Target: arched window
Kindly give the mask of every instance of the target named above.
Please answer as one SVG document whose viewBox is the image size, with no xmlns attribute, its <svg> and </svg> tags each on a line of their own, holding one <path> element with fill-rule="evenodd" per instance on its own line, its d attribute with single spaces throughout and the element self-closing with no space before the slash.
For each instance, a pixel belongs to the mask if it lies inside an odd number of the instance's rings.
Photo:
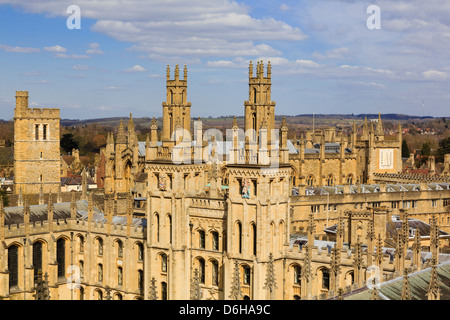
<svg viewBox="0 0 450 320">
<path fill-rule="evenodd" d="M 314 177 L 313 175 L 309 175 L 306 181 L 306 185 L 309 186 L 313 186 L 314 184 Z"/>
<path fill-rule="evenodd" d="M 78 238 L 79 249 L 79 253 L 83 253 L 84 251 L 84 237 L 81 235 L 79 235 Z"/>
<path fill-rule="evenodd" d="M 168 239 L 169 237 L 169 243 L 172 243 L 172 222 L 171 215 L 167 215 L 167 222 L 169 227 L 168 229 L 169 235 Z"/>
<path fill-rule="evenodd" d="M 66 270 L 65 265 L 65 239 L 61 238 L 57 240 L 57 251 L 56 253 L 57 263 L 58 269 L 57 267 L 58 278 L 64 278 Z"/>
<path fill-rule="evenodd" d="M 144 277 L 143 270 L 138 270 L 138 290 L 142 292 L 142 291 L 144 287 Z"/>
<path fill-rule="evenodd" d="M 294 267 L 294 284 L 296 284 L 300 285 L 301 283 L 301 267 L 297 265 L 295 266 Z"/>
<path fill-rule="evenodd" d="M 39 270 L 42 272 L 42 242 L 38 241 L 33 244 L 33 259 L 34 277 L 34 281 L 36 282 Z"/>
<path fill-rule="evenodd" d="M 203 284 L 205 283 L 205 260 L 201 258 L 198 260 L 199 266 L 199 282 Z"/>
<path fill-rule="evenodd" d="M 353 183 L 353 174 L 349 174 L 347 177 L 347 180 L 346 181 L 348 185 L 352 185 Z"/>
<path fill-rule="evenodd" d="M 117 254 L 119 258 L 123 258 L 123 245 L 122 241 L 118 240 L 120 241 L 117 241 Z"/>
<path fill-rule="evenodd" d="M 18 286 L 18 271 L 19 273 L 18 264 L 19 266 L 18 259 L 18 246 L 14 245 L 13 245 L 8 248 L 8 261 L 9 281 L 9 287 L 10 289 L 14 287 Z"/>
<path fill-rule="evenodd" d="M 100 238 L 97 239 L 98 249 L 98 255 L 101 256 L 103 255 L 103 240 Z"/>
<path fill-rule="evenodd" d="M 246 285 L 250 285 L 251 283 L 251 271 L 250 267 L 245 265 L 244 267 L 243 265 L 243 284 Z"/>
<path fill-rule="evenodd" d="M 84 288 L 80 286 L 79 289 L 79 300 L 84 300 Z"/>
<path fill-rule="evenodd" d="M 257 238 L 256 225 L 252 223 L 251 225 L 252 243 L 252 252 L 256 257 L 257 251 Z"/>
<path fill-rule="evenodd" d="M 95 292 L 94 297 L 98 300 L 103 300 L 103 294 L 101 290 L 95 290 Z"/>
<path fill-rule="evenodd" d="M 215 231 L 213 231 L 212 234 L 212 247 L 213 245 L 212 249 L 215 250 L 219 250 L 219 233 Z"/>
<path fill-rule="evenodd" d="M 217 261 L 216 260 L 212 260 L 211 264 L 212 266 L 212 285 L 214 286 L 218 286 L 219 284 L 219 266 Z"/>
<path fill-rule="evenodd" d="M 327 178 L 327 186 L 334 186 L 334 176 L 330 174 Z"/>
<path fill-rule="evenodd" d="M 202 230 L 198 230 L 199 240 L 199 248 L 205 249 L 205 232 Z"/>
<path fill-rule="evenodd" d="M 167 255 L 163 253 L 162 255 L 161 253 L 161 272 L 167 272 Z"/>
<path fill-rule="evenodd" d="M 328 269 L 323 269 L 322 272 L 322 288 L 325 289 L 329 289 L 330 281 L 329 273 Z"/>
<path fill-rule="evenodd" d="M 156 212 L 155 217 L 155 226 L 156 238 L 156 242 L 159 242 L 160 240 L 160 225 L 159 216 Z"/>
<path fill-rule="evenodd" d="M 102 264 L 98 264 L 98 268 L 97 272 L 98 282 L 102 282 L 103 280 L 103 266 Z"/>
<path fill-rule="evenodd" d="M 123 285 L 123 271 L 122 267 L 118 267 L 118 268 L 117 272 L 118 270 L 117 276 L 118 274 L 118 284 L 119 286 Z"/>
<path fill-rule="evenodd" d="M 142 244 L 140 243 L 138 243 L 138 261 L 143 261 L 144 255 L 144 249 Z"/>
<path fill-rule="evenodd" d="M 237 222 L 236 226 L 237 230 L 237 236 L 238 248 L 238 252 L 241 253 L 242 253 L 242 226 L 240 222 Z"/>
<path fill-rule="evenodd" d="M 168 299 L 167 284 L 166 282 L 161 282 L 161 298 L 162 300 L 166 300 Z"/>
<path fill-rule="evenodd" d="M 43 140 L 47 140 L 47 126 L 45 123 L 43 126 Z"/>
<path fill-rule="evenodd" d="M 123 299 L 121 294 L 120 293 L 116 293 L 114 296 L 114 300 L 122 300 Z"/>
</svg>

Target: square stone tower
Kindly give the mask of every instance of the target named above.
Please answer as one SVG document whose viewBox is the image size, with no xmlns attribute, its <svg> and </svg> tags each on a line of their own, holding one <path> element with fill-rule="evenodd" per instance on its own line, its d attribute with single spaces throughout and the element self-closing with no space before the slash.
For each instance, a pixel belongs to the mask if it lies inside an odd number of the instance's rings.
<svg viewBox="0 0 450 320">
<path fill-rule="evenodd" d="M 45 108 L 41 109 L 37 108 L 30 109 L 28 106 L 28 91 L 16 91 L 16 103 L 14 119 L 14 191 L 17 195 L 21 191 L 27 194 L 39 193 L 42 185 L 44 194 L 50 192 L 57 193 L 60 183 L 60 109 L 55 109 Z"/>
</svg>

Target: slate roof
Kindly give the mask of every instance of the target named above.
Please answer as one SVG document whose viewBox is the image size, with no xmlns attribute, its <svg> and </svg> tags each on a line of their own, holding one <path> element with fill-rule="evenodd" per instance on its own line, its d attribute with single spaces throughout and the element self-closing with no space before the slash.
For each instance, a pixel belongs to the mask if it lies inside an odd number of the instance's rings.
<svg viewBox="0 0 450 320">
<path fill-rule="evenodd" d="M 23 214 L 23 207 L 4 207 L 5 215 L 5 225 L 20 224 L 24 223 Z M 47 203 L 42 205 L 34 205 L 30 206 L 30 222 L 33 223 L 39 221 L 48 221 L 48 216 Z M 64 203 L 53 203 L 54 209 L 53 218 L 54 220 L 67 219 L 71 217 L 70 202 Z M 77 207 L 77 212 L 76 217 L 83 220 L 88 220 L 88 202 L 85 200 L 76 201 Z M 106 219 L 102 211 L 94 207 L 93 221 L 102 222 L 106 222 Z M 122 216 L 113 216 L 113 223 L 126 225 L 126 217 Z M 146 219 L 133 218 L 133 226 L 146 226 Z"/>
<path fill-rule="evenodd" d="M 409 280 L 411 296 L 412 300 L 428 300 L 427 293 L 432 268 L 430 266 L 429 268 L 409 274 Z M 385 300 L 401 300 L 404 277 L 402 276 L 395 279 L 380 283 L 378 288 L 377 288 L 381 298 Z M 450 261 L 437 266 L 437 271 L 439 279 L 440 289 L 440 300 L 450 300 Z M 344 295 L 344 300 L 371 300 L 371 289 L 366 288 L 358 293 L 352 294 Z"/>
</svg>

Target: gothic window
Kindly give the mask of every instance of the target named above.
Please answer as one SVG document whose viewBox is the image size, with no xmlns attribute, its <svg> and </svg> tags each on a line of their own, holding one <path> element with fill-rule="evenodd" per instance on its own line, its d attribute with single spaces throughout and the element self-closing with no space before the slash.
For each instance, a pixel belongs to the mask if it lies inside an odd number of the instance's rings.
<svg viewBox="0 0 450 320">
<path fill-rule="evenodd" d="M 123 258 L 123 243 L 119 240 L 117 243 L 117 250 L 118 248 L 117 254 L 119 258 Z"/>
<path fill-rule="evenodd" d="M 168 299 L 167 284 L 166 282 L 162 282 L 161 285 L 161 298 L 162 300 L 166 300 Z"/>
<path fill-rule="evenodd" d="M 295 267 L 294 265 L 294 284 L 296 284 L 300 285 L 301 283 L 301 270 L 300 266 L 296 265 Z"/>
<path fill-rule="evenodd" d="M 205 249 L 205 232 L 202 230 L 198 230 L 199 238 L 199 248 Z"/>
<path fill-rule="evenodd" d="M 34 281 L 36 282 L 39 270 L 43 271 L 42 270 L 42 243 L 38 241 L 33 244 L 33 259 L 34 277 Z"/>
<path fill-rule="evenodd" d="M 160 231 L 159 220 L 159 216 L 156 212 L 155 217 L 156 237 L 156 241 L 159 242 L 160 240 Z"/>
<path fill-rule="evenodd" d="M 143 290 L 144 286 L 144 277 L 143 272 L 142 270 L 138 270 L 138 288 L 141 292 Z"/>
<path fill-rule="evenodd" d="M 211 249 L 215 250 L 219 250 L 219 236 L 218 232 L 213 231 L 212 234 L 212 238 L 213 242 L 212 240 L 213 248 Z"/>
<path fill-rule="evenodd" d="M 237 226 L 237 235 L 238 247 L 239 253 L 242 253 L 242 226 L 240 222 L 238 222 L 236 228 Z"/>
<path fill-rule="evenodd" d="M 8 248 L 8 260 L 9 280 L 9 286 L 10 290 L 13 287 L 18 286 L 18 250 L 19 252 L 18 247 L 19 246 L 13 245 Z"/>
<path fill-rule="evenodd" d="M 199 282 L 203 284 L 205 283 L 205 260 L 201 258 L 198 260 L 199 264 Z"/>
<path fill-rule="evenodd" d="M 58 278 L 64 278 L 66 269 L 65 266 L 65 239 L 61 238 L 57 240 L 57 250 L 56 255 L 58 268 L 57 273 L 58 271 Z"/>
<path fill-rule="evenodd" d="M 313 186 L 314 184 L 314 177 L 315 176 L 312 175 L 308 176 L 306 183 L 308 186 Z"/>
<path fill-rule="evenodd" d="M 347 177 L 347 184 L 352 185 L 353 183 L 353 175 L 351 174 L 350 173 Z"/>
<path fill-rule="evenodd" d="M 102 282 L 103 280 L 103 266 L 102 264 L 98 264 L 98 282 Z"/>
<path fill-rule="evenodd" d="M 329 283 L 330 285 L 329 280 L 330 280 L 329 277 L 329 273 L 327 269 L 323 269 L 322 272 L 322 288 L 325 289 L 329 289 Z"/>
<path fill-rule="evenodd" d="M 219 269 L 218 262 L 215 260 L 213 260 L 212 263 L 212 285 L 214 286 L 218 286 L 219 282 Z"/>
<path fill-rule="evenodd" d="M 172 243 L 172 220 L 170 215 L 167 215 L 167 220 L 169 227 L 169 231 L 168 229 L 169 235 L 169 243 Z"/>
<path fill-rule="evenodd" d="M 103 240 L 100 238 L 98 238 L 98 255 L 101 256 L 103 255 Z"/>
<path fill-rule="evenodd" d="M 144 249 L 142 244 L 140 242 L 138 245 L 138 261 L 143 261 L 144 255 Z"/>
<path fill-rule="evenodd" d="M 327 186 L 334 186 L 334 177 L 333 175 L 329 175 L 327 178 Z"/>
<path fill-rule="evenodd" d="M 117 293 L 114 295 L 114 300 L 122 300 L 123 298 L 121 294 Z"/>
<path fill-rule="evenodd" d="M 123 285 L 123 271 L 122 267 L 118 267 L 118 284 L 119 286 Z"/>
<path fill-rule="evenodd" d="M 80 235 L 78 238 L 79 244 L 79 253 L 83 253 L 84 251 L 84 240 L 83 236 Z"/>
<path fill-rule="evenodd" d="M 81 259 L 79 262 L 80 276 L 80 278 L 83 279 L 84 277 L 84 263 Z"/>
<path fill-rule="evenodd" d="M 39 124 L 36 124 L 35 127 L 35 140 L 39 140 Z"/>
<path fill-rule="evenodd" d="M 47 125 L 44 124 L 43 127 L 43 140 L 47 140 Z"/>
<path fill-rule="evenodd" d="M 249 266 L 243 266 L 243 284 L 246 285 L 250 285 L 251 283 L 251 270 Z"/>
<path fill-rule="evenodd" d="M 257 239 L 256 226 L 257 225 L 253 224 L 251 226 L 252 237 L 253 236 L 252 242 L 253 246 L 252 249 L 253 255 L 257 256 L 256 255 L 257 251 Z"/>
<path fill-rule="evenodd" d="M 161 254 L 161 272 L 167 272 L 167 255 L 165 254 Z"/>
<path fill-rule="evenodd" d="M 99 300 L 103 300 L 103 294 L 101 290 L 95 290 L 95 295 L 98 301 Z"/>
</svg>

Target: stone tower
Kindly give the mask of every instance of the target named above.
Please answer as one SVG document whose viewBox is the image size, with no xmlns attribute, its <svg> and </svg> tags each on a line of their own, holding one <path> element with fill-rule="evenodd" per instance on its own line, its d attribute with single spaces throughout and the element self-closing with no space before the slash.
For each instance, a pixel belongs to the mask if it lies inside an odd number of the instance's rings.
<svg viewBox="0 0 450 320">
<path fill-rule="evenodd" d="M 190 113 L 191 103 L 187 101 L 187 69 L 185 65 L 184 70 L 184 76 L 182 81 L 180 78 L 178 65 L 175 66 L 174 79 L 171 79 L 170 74 L 170 67 L 167 65 L 167 73 L 166 86 L 167 96 L 166 101 L 162 103 L 163 109 L 163 124 L 162 141 L 167 143 L 172 140 L 172 135 L 176 129 L 183 129 L 183 138 L 187 139 L 190 134 Z"/>
<path fill-rule="evenodd" d="M 34 194 L 38 194 L 42 186 L 44 193 L 52 192 L 57 194 L 60 184 L 60 110 L 47 108 L 40 109 L 36 108 L 30 109 L 28 106 L 28 91 L 16 91 L 16 103 L 14 119 L 14 191 L 17 195 L 21 189 L 23 193 Z"/>
<path fill-rule="evenodd" d="M 264 74 L 264 66 L 263 61 L 258 62 L 256 68 L 256 76 L 252 76 L 254 70 L 252 62 L 250 60 L 249 71 L 249 100 L 244 102 L 245 110 L 245 132 L 250 129 L 254 130 L 254 135 L 248 137 L 254 141 L 258 140 L 259 135 L 259 131 L 262 125 L 265 124 L 267 128 L 268 138 L 269 143 L 271 140 L 271 135 L 272 131 L 275 127 L 275 102 L 271 100 L 271 69 L 270 60 L 268 63 L 266 77 Z"/>
</svg>

